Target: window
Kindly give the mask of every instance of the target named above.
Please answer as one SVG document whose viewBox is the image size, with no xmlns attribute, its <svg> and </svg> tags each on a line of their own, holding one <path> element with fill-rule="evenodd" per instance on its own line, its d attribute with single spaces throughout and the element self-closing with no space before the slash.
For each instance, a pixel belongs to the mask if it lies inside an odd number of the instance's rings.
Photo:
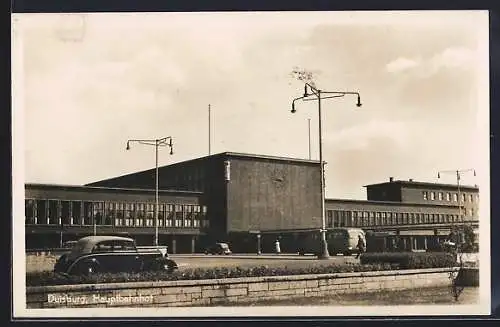
<svg viewBox="0 0 500 327">
<path fill-rule="evenodd" d="M 382 214 L 382 217 L 381 224 L 385 226 L 386 224 L 387 226 L 387 214 L 386 212 L 382 212 L 381 216 Z"/>
<path fill-rule="evenodd" d="M 462 193 L 462 202 L 466 202 L 466 194 Z"/>
<path fill-rule="evenodd" d="M 375 213 L 373 212 L 369 212 L 369 226 L 373 226 L 375 222 Z"/>
<path fill-rule="evenodd" d="M 429 223 L 429 214 L 424 214 L 424 222 L 425 224 Z"/>
<path fill-rule="evenodd" d="M 71 202 L 67 201 L 61 201 L 61 221 L 64 226 L 68 226 L 73 224 L 71 212 Z"/>
<path fill-rule="evenodd" d="M 111 252 L 113 247 L 113 241 L 106 241 L 96 244 L 92 250 L 93 253 L 106 252 Z"/>
<path fill-rule="evenodd" d="M 381 214 L 380 212 L 376 212 L 375 221 L 375 225 L 377 226 L 381 224 L 380 219 L 381 221 Z"/>
<path fill-rule="evenodd" d="M 84 210 L 83 225 L 92 225 L 93 223 L 93 212 L 92 203 L 90 202 L 84 202 L 83 207 L 84 205 Z"/>
<path fill-rule="evenodd" d="M 124 214 L 125 222 L 125 226 L 134 226 L 135 212 L 135 205 L 132 203 L 126 203 L 125 206 Z"/>
<path fill-rule="evenodd" d="M 333 210 L 333 227 L 337 227 L 340 226 L 340 218 L 341 214 L 340 211 L 335 210 L 334 212 Z"/>
<path fill-rule="evenodd" d="M 136 221 L 135 226 L 140 227 L 145 226 L 146 212 L 146 208 L 144 203 L 136 203 L 135 206 L 135 213 Z"/>
<path fill-rule="evenodd" d="M 59 224 L 59 214 L 58 210 L 59 208 L 58 201 L 56 200 L 49 200 L 48 211 L 48 216 L 47 214 L 48 220 L 48 222 L 47 223 L 51 225 L 55 225 Z"/>
<path fill-rule="evenodd" d="M 329 210 L 327 212 L 327 227 L 333 227 L 333 211 Z"/>
<path fill-rule="evenodd" d="M 474 208 L 471 208 L 470 211 L 470 216 L 473 217 L 474 215 Z"/>
<path fill-rule="evenodd" d="M 423 194 L 423 198 L 424 200 L 428 200 L 428 195 L 427 191 L 424 191 Z"/>
<path fill-rule="evenodd" d="M 35 200 L 30 199 L 26 199 L 25 202 L 25 224 L 36 224 L 36 204 Z"/>
<path fill-rule="evenodd" d="M 433 202 L 435 199 L 435 192 L 430 192 L 430 198 Z"/>
<path fill-rule="evenodd" d="M 146 226 L 148 227 L 152 227 L 156 226 L 154 219 L 155 217 L 155 204 L 149 203 L 148 203 L 144 206 L 146 206 Z"/>
<path fill-rule="evenodd" d="M 199 205 L 195 205 L 193 209 L 194 211 L 193 215 L 194 217 L 193 223 L 193 227 L 200 227 L 200 222 L 201 214 L 200 216 L 201 208 Z"/>
<path fill-rule="evenodd" d="M 440 192 L 438 194 L 438 200 L 441 201 L 443 200 L 443 194 L 444 193 Z"/>
<path fill-rule="evenodd" d="M 451 201 L 451 194 L 450 193 L 446 193 L 446 201 Z"/>
<path fill-rule="evenodd" d="M 403 224 L 408 224 L 409 213 L 408 215 L 408 213 L 404 213 L 403 216 Z"/>
<path fill-rule="evenodd" d="M 115 225 L 117 226 L 121 226 L 125 225 L 125 220 L 124 216 L 125 204 L 123 203 L 116 203 L 115 206 Z"/>
<path fill-rule="evenodd" d="M 469 197 L 469 202 L 473 202 L 473 194 L 470 194 Z"/>
<path fill-rule="evenodd" d="M 185 214 L 184 227 L 190 227 L 192 226 L 193 214 L 193 206 L 191 205 L 186 205 L 185 208 Z"/>
<path fill-rule="evenodd" d="M 410 224 L 415 224 L 415 215 L 414 213 L 410 213 L 409 225 Z"/>
<path fill-rule="evenodd" d="M 104 225 L 104 207 L 103 202 L 94 202 L 93 205 L 93 216 L 96 224 L 99 225 Z"/>
<path fill-rule="evenodd" d="M 453 201 L 456 202 L 458 201 L 458 197 L 457 193 L 453 193 Z"/>
<path fill-rule="evenodd" d="M 165 225 L 166 227 L 170 227 L 173 226 L 174 216 L 175 214 L 174 205 L 170 204 L 167 204 L 166 207 L 166 216 Z"/>
<path fill-rule="evenodd" d="M 175 205 L 175 227 L 182 227 L 182 223 L 184 216 L 183 210 L 183 206 L 181 205 Z"/>
<path fill-rule="evenodd" d="M 209 218 L 208 220 L 207 213 L 207 208 L 206 206 L 202 206 L 202 223 L 203 221 L 205 222 L 205 226 L 203 226 L 208 228 L 210 225 Z"/>
<path fill-rule="evenodd" d="M 368 226 L 369 224 L 369 212 L 365 211 L 363 213 L 363 226 Z"/>
<path fill-rule="evenodd" d="M 105 204 L 104 202 L 104 210 L 105 216 L 104 214 L 103 224 L 106 225 L 112 225 L 114 219 L 115 213 L 115 203 L 106 202 Z"/>
<path fill-rule="evenodd" d="M 165 205 L 163 204 L 159 204 L 158 219 L 158 225 L 159 227 L 163 227 L 164 226 L 165 216 Z"/>
<path fill-rule="evenodd" d="M 112 244 L 113 246 L 112 250 L 115 251 L 135 251 L 136 249 L 134 242 L 126 241 L 116 241 Z"/>
<path fill-rule="evenodd" d="M 358 226 L 358 213 L 357 211 L 353 211 L 352 214 L 352 226 L 354 227 Z"/>
<path fill-rule="evenodd" d="M 416 223 L 418 224 L 422 224 L 423 222 L 423 218 L 421 213 L 417 213 L 416 216 Z"/>
<path fill-rule="evenodd" d="M 71 214 L 73 223 L 75 225 L 81 225 L 83 224 L 82 217 L 83 219 L 82 202 L 80 201 L 72 201 L 71 206 L 72 210 Z"/>
</svg>

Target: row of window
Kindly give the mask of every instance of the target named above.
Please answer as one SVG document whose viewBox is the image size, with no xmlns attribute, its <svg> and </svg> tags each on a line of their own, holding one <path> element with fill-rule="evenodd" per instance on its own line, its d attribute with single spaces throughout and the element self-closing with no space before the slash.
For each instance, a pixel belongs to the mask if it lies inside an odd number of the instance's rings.
<svg viewBox="0 0 500 327">
<path fill-rule="evenodd" d="M 155 203 L 145 203 L 85 201 L 43 200 L 25 199 L 25 220 L 26 224 L 60 225 L 80 226 L 91 225 L 143 227 L 155 227 Z M 171 204 L 161 203 L 158 210 L 158 227 L 208 227 L 209 223 L 206 217 L 207 206 Z"/>
<path fill-rule="evenodd" d="M 458 202 L 458 193 L 454 193 L 446 192 L 448 193 L 429 191 L 423 191 L 422 193 L 424 201 L 425 200 L 430 200 L 432 201 L 436 200 L 443 201 L 444 199 L 449 202 L 451 202 L 449 201 Z M 474 202 L 474 194 L 471 194 L 461 193 L 461 202 Z M 476 194 L 476 202 L 480 201 L 479 200 L 479 195 Z"/>
<path fill-rule="evenodd" d="M 410 213 L 379 212 L 357 211 L 333 210 L 327 210 L 327 227 L 355 227 L 378 226 L 384 226 L 421 224 L 444 223 L 449 223 L 470 220 L 468 217 L 474 217 L 474 209 L 469 209 L 469 216 L 465 215 L 465 207 L 462 215 L 444 214 Z"/>
</svg>

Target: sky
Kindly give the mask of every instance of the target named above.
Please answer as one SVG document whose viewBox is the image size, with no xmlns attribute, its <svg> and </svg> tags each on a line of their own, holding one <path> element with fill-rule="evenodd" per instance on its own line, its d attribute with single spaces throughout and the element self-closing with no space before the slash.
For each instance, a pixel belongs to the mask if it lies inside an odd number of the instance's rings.
<svg viewBox="0 0 500 327">
<path fill-rule="evenodd" d="M 127 139 L 151 139 L 173 136 L 174 154 L 160 148 L 159 163 L 165 165 L 208 155 L 208 107 L 210 103 L 212 127 L 211 144 L 213 154 L 228 151 L 308 159 L 308 118 L 311 124 L 311 159 L 318 160 L 318 102 L 297 102 L 295 115 L 290 112 L 292 99 L 303 94 L 303 84 L 292 71 L 309 71 L 315 85 L 323 91 L 355 91 L 361 94 L 362 108 L 356 107 L 356 98 L 351 96 L 322 100 L 323 154 L 326 163 L 326 197 L 366 199 L 364 185 L 396 179 L 436 182 L 439 170 L 476 169 L 477 177 L 464 172 L 461 183 L 482 185 L 480 179 L 489 179 L 488 12 L 311 12 L 263 13 L 51 14 L 13 14 L 13 73 L 15 77 L 13 111 L 21 121 L 24 152 L 24 180 L 31 183 L 82 184 L 155 167 L 154 147 L 133 144 L 130 151 L 124 150 Z M 456 183 L 454 174 L 443 174 L 440 182 Z"/>
</svg>

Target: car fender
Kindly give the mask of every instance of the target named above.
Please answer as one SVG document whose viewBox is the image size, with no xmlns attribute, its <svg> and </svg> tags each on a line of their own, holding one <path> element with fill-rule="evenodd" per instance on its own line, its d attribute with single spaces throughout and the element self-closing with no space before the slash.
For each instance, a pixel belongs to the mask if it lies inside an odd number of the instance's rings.
<svg viewBox="0 0 500 327">
<path fill-rule="evenodd" d="M 94 267 L 95 271 L 99 270 L 100 265 L 99 260 L 94 256 L 89 255 L 91 256 L 84 256 L 77 258 L 68 268 L 66 273 L 71 274 L 75 272 L 81 273 L 81 270 L 80 272 L 82 266 L 89 267 Z"/>
<path fill-rule="evenodd" d="M 174 260 L 168 258 L 162 257 L 158 257 L 160 258 L 157 258 L 151 262 L 148 268 L 151 270 L 158 270 L 162 271 L 163 270 L 167 270 L 172 271 L 178 269 L 178 265 L 177 264 Z"/>
</svg>

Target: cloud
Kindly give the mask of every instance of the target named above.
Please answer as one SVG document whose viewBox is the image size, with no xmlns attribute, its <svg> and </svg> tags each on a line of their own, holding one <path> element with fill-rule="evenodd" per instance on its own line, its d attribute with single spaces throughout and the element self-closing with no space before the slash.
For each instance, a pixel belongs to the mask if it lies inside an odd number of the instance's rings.
<svg viewBox="0 0 500 327">
<path fill-rule="evenodd" d="M 467 70 L 472 68 L 477 55 L 474 50 L 464 47 L 449 47 L 423 60 L 419 59 L 412 59 L 401 57 L 390 62 L 386 66 L 386 70 L 390 73 L 396 74 L 394 73 L 410 72 L 414 73 L 419 77 L 426 77 L 434 75 L 443 69 L 454 69 L 459 68 Z"/>
<path fill-rule="evenodd" d="M 450 47 L 439 53 L 430 59 L 430 63 L 431 67 L 437 70 L 444 67 L 449 68 L 453 68 L 457 67 L 468 68 L 472 66 L 476 53 L 472 50 L 467 48 L 461 47 Z"/>
<path fill-rule="evenodd" d="M 410 59 L 401 57 L 387 64 L 386 67 L 387 71 L 391 73 L 397 73 L 412 69 L 418 66 L 419 66 L 420 62 L 415 60 Z"/>
<path fill-rule="evenodd" d="M 399 121 L 377 120 L 373 120 L 366 123 L 343 129 L 339 132 L 327 138 L 327 142 L 332 142 L 336 148 L 353 150 L 354 149 L 360 150 L 369 148 L 376 139 L 384 139 L 389 141 L 395 145 L 404 148 L 409 140 L 412 129 L 411 123 Z"/>
</svg>

